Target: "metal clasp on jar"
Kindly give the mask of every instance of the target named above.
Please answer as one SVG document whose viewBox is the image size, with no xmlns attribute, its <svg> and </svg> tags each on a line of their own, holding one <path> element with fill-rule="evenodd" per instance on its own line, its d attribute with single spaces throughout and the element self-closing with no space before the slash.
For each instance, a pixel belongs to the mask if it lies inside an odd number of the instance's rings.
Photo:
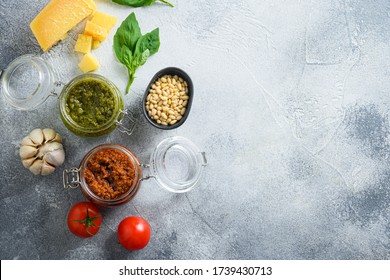
<svg viewBox="0 0 390 280">
<path fill-rule="evenodd" d="M 57 90 L 61 91 L 66 84 L 60 81 L 56 81 L 55 83 L 54 81 L 54 86 L 52 90 L 50 92 L 49 96 L 59 97 L 57 98 L 59 98 L 60 93 L 59 93 L 55 90 L 59 89 Z"/>
<path fill-rule="evenodd" d="M 76 168 L 72 168 L 70 169 L 65 169 L 63 172 L 63 185 L 65 189 L 70 189 L 77 188 L 81 186 L 80 175 L 80 169 Z"/>
<path fill-rule="evenodd" d="M 208 165 L 207 158 L 206 157 L 206 153 L 205 152 L 201 152 L 203 162 L 202 166 L 204 167 Z"/>
<path fill-rule="evenodd" d="M 140 179 L 140 181 L 144 181 L 148 180 L 152 178 L 156 179 L 156 176 L 151 174 L 150 169 L 151 165 L 150 167 L 150 164 L 143 164 L 141 163 L 140 165 L 143 170 L 146 170 L 144 169 L 148 170 L 148 173 L 150 173 L 146 176 Z"/>
<path fill-rule="evenodd" d="M 135 128 L 136 122 L 135 118 L 125 110 L 120 110 L 116 122 L 115 121 L 118 130 L 123 133 L 126 133 L 127 135 L 131 135 L 133 132 Z M 130 128 L 127 128 L 123 123 L 123 121 L 126 117 L 130 123 Z"/>
</svg>

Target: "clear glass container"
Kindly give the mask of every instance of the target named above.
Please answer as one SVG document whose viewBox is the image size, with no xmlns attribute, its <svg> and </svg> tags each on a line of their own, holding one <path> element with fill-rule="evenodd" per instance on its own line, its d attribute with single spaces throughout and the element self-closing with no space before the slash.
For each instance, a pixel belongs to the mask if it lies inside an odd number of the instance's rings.
<svg viewBox="0 0 390 280">
<path fill-rule="evenodd" d="M 151 156 L 149 165 L 150 171 L 149 177 L 155 179 L 159 185 L 171 192 L 180 193 L 188 192 L 198 184 L 204 168 L 207 164 L 205 153 L 200 150 L 192 141 L 180 136 L 173 136 L 165 139 L 157 145 Z"/>
<path fill-rule="evenodd" d="M 200 151 L 198 147 L 188 139 L 178 136 L 165 139 L 156 146 L 151 156 L 149 164 L 141 164 L 135 154 L 127 148 L 116 144 L 103 144 L 92 149 L 83 159 L 80 164 L 79 168 L 73 168 L 64 170 L 63 175 L 63 182 L 64 188 L 81 188 L 82 192 L 89 200 L 98 205 L 105 207 L 111 207 L 120 205 L 131 200 L 137 192 L 140 186 L 142 181 L 153 178 L 160 186 L 169 191 L 175 193 L 184 193 L 189 191 L 199 184 L 204 168 L 207 164 L 205 153 Z M 125 153 L 137 169 L 136 176 L 133 185 L 125 195 L 115 200 L 106 200 L 99 197 L 92 192 L 85 180 L 85 170 L 88 160 L 97 152 L 109 148 L 117 149 Z M 144 178 L 143 173 L 148 173 Z"/>
<path fill-rule="evenodd" d="M 131 135 L 135 127 L 135 119 L 124 109 L 124 105 L 121 93 L 115 85 L 110 81 L 102 76 L 95 74 L 85 74 L 77 76 L 67 84 L 56 80 L 54 73 L 50 65 L 44 60 L 40 56 L 28 54 L 19 57 L 12 61 L 5 70 L 1 72 L 1 90 L 6 102 L 13 107 L 19 110 L 31 110 L 35 109 L 45 102 L 49 96 L 59 96 L 56 92 L 63 86 L 59 99 L 60 116 L 66 127 L 77 135 L 91 137 L 97 137 L 111 132 L 116 128 L 122 132 Z M 113 115 L 105 124 L 93 129 L 82 127 L 72 120 L 72 119 L 66 112 L 66 97 L 73 85 L 84 79 L 94 79 L 103 83 L 109 87 L 115 97 L 115 109 Z M 123 124 L 124 119 L 128 121 L 128 126 Z"/>
<path fill-rule="evenodd" d="M 89 137 L 95 137 L 104 135 L 111 132 L 116 128 L 125 133 L 131 134 L 134 128 L 135 120 L 130 116 L 127 113 L 124 109 L 124 105 L 122 95 L 117 87 L 110 81 L 101 75 L 93 74 L 84 74 L 76 77 L 67 84 L 63 88 L 59 98 L 60 115 L 63 122 L 67 128 L 77 135 Z M 84 81 L 92 81 L 92 80 L 103 84 L 109 88 L 114 98 L 114 109 L 111 117 L 103 124 L 99 126 L 91 128 L 92 127 L 84 127 L 75 122 L 66 110 L 66 104 L 68 95 L 74 86 Z M 122 125 L 122 119 L 126 116 L 132 124 L 131 128 L 128 129 Z"/>
<path fill-rule="evenodd" d="M 80 188 L 84 195 L 92 202 L 98 205 L 105 207 L 111 207 L 120 205 L 127 202 L 133 198 L 137 192 L 139 188 L 142 177 L 142 170 L 141 165 L 138 159 L 132 151 L 127 148 L 117 144 L 103 144 L 94 148 L 87 153 L 82 160 L 78 168 L 73 168 L 69 170 L 65 170 L 63 174 L 64 186 L 67 188 Z M 134 179 L 132 184 L 127 192 L 118 198 L 114 199 L 105 199 L 99 196 L 93 192 L 86 182 L 85 176 L 85 172 L 88 162 L 95 153 L 106 149 L 112 149 L 117 150 L 125 154 L 134 166 Z"/>
<path fill-rule="evenodd" d="M 41 57 L 35 55 L 31 55 L 24 55 L 17 58 L 9 64 L 7 68 L 2 72 L 1 83 L 2 92 L 6 102 L 18 110 L 33 110 L 43 103 L 51 95 L 53 95 L 53 91 L 55 87 L 55 78 L 52 69 Z"/>
</svg>

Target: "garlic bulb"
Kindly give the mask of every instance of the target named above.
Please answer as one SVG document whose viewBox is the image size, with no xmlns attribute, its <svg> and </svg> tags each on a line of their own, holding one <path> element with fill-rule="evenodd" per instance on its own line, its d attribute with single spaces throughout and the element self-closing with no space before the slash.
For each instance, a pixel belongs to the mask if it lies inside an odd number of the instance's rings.
<svg viewBox="0 0 390 280">
<path fill-rule="evenodd" d="M 21 146 L 19 152 L 23 166 L 31 171 L 34 175 L 48 175 L 54 172 L 56 167 L 60 166 L 65 161 L 65 153 L 63 148 L 61 136 L 52 129 L 46 128 L 44 129 L 35 129 L 21 141 Z"/>
</svg>

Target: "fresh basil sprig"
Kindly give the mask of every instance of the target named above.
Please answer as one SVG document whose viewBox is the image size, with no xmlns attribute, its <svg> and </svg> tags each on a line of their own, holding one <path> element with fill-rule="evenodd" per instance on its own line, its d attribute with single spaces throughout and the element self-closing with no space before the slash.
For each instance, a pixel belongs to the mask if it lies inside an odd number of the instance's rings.
<svg viewBox="0 0 390 280">
<path fill-rule="evenodd" d="M 149 6 L 151 5 L 157 1 L 164 3 L 172 7 L 174 7 L 175 6 L 171 3 L 165 0 L 111 0 L 114 2 L 123 5 L 131 6 L 134 7 Z"/>
<path fill-rule="evenodd" d="M 152 55 L 158 52 L 160 46 L 159 31 L 159 27 L 150 32 L 142 36 L 138 22 L 134 13 L 131 13 L 122 23 L 120 27 L 118 28 L 114 37 L 114 42 L 113 46 L 116 57 L 121 63 L 125 65 L 128 71 L 129 80 L 126 89 L 126 94 L 127 94 L 133 81 L 134 81 L 136 69 L 140 66 L 144 65 L 148 58 Z"/>
</svg>

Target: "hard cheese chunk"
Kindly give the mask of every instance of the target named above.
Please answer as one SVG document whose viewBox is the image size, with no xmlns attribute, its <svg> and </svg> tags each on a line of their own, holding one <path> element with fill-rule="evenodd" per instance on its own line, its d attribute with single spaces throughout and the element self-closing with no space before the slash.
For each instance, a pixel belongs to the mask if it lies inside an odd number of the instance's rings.
<svg viewBox="0 0 390 280">
<path fill-rule="evenodd" d="M 96 49 L 100 46 L 100 42 L 96 40 L 93 40 L 92 45 L 92 49 Z"/>
<path fill-rule="evenodd" d="M 85 73 L 92 71 L 94 71 L 98 69 L 100 65 L 96 57 L 91 54 L 92 53 L 86 53 L 83 58 L 79 64 L 80 69 Z"/>
<path fill-rule="evenodd" d="M 92 47 L 92 42 L 93 40 L 91 36 L 82 34 L 80 34 L 78 35 L 78 39 L 76 42 L 74 49 L 75 51 L 80 52 L 85 54 L 90 52 Z"/>
<path fill-rule="evenodd" d="M 103 13 L 98 11 L 97 10 L 94 14 L 92 19 L 91 22 L 105 28 L 109 30 L 113 27 L 114 27 L 117 21 L 117 18 Z"/>
<path fill-rule="evenodd" d="M 87 21 L 85 28 L 84 34 L 92 36 L 94 40 L 96 40 L 100 42 L 104 41 L 108 35 L 109 32 L 107 28 L 102 27 L 90 21 Z"/>
<path fill-rule="evenodd" d="M 41 11 L 31 23 L 30 27 L 39 44 L 44 51 L 46 51 L 59 41 L 66 37 L 67 32 L 74 28 L 77 24 L 90 15 L 96 10 L 96 6 L 93 0 L 51 0 L 47 6 Z"/>
</svg>

